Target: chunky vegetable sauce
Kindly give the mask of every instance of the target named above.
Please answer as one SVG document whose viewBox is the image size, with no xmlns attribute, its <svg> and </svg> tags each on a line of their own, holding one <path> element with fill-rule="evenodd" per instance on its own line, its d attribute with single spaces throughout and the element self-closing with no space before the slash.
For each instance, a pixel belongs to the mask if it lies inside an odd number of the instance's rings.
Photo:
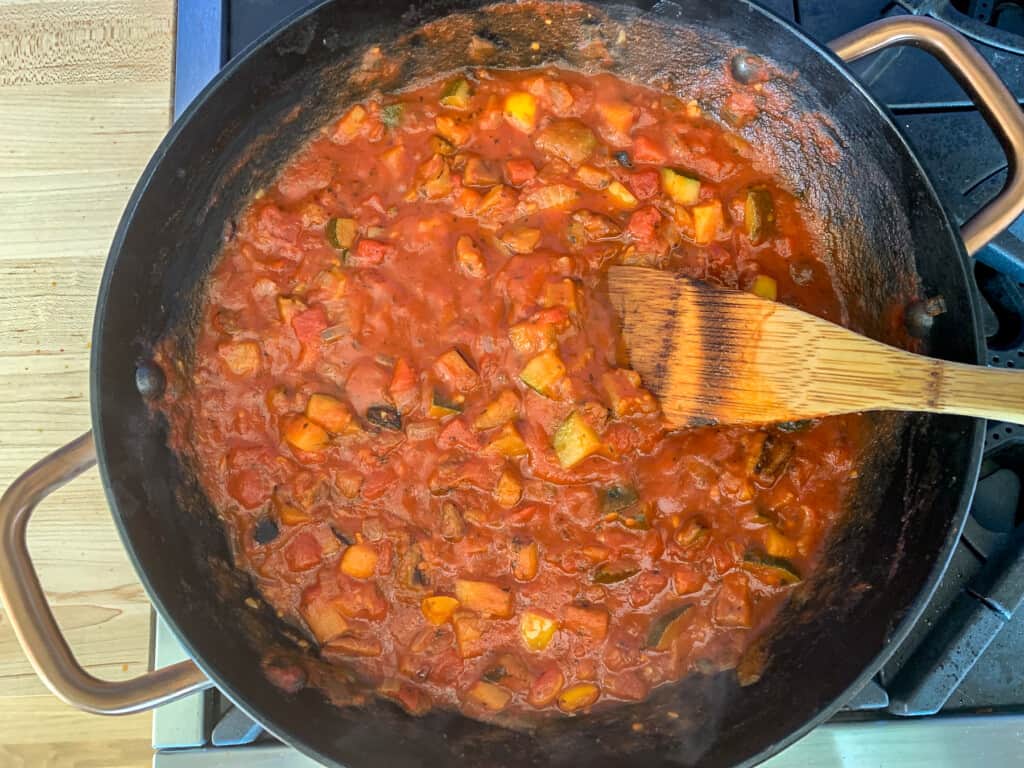
<svg viewBox="0 0 1024 768">
<path fill-rule="evenodd" d="M 763 430 L 708 428 L 668 432 L 654 400 L 630 366 L 600 281 L 607 265 L 649 264 L 798 305 L 835 320 L 841 311 L 825 266 L 818 262 L 798 204 L 759 162 L 757 151 L 688 102 L 612 78 L 547 70 L 511 73 L 476 71 L 428 87 L 356 105 L 312 142 L 239 218 L 210 277 L 193 357 L 182 362 L 168 346 L 162 358 L 172 384 L 165 401 L 174 443 L 190 460 L 231 535 L 237 561 L 280 615 L 308 634 L 321 658 L 342 664 L 413 713 L 444 705 L 481 717 L 527 711 L 582 712 L 602 701 L 643 699 L 653 687 L 691 673 L 730 669 L 774 616 L 788 592 L 813 566 L 854 474 L 855 418 Z M 727 103 L 730 122 L 748 120 L 757 108 L 747 89 Z M 300 685 L 302 676 L 276 671 L 284 685 Z"/>
</svg>

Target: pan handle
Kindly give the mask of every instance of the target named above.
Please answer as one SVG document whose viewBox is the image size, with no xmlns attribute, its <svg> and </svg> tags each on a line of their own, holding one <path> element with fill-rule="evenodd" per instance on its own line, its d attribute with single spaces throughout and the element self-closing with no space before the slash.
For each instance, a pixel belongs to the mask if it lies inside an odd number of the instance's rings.
<svg viewBox="0 0 1024 768">
<path fill-rule="evenodd" d="M 907 15 L 876 21 L 833 40 L 828 45 L 839 57 L 848 63 L 891 46 L 911 45 L 930 53 L 951 73 L 968 94 L 1000 141 L 1008 160 L 1008 177 L 1005 186 L 998 195 L 962 226 L 961 233 L 968 253 L 973 256 L 1024 212 L 1024 113 L 1009 90 L 988 63 L 964 37 L 945 24 L 930 18 Z"/>
<path fill-rule="evenodd" d="M 26 546 L 26 530 L 29 519 L 37 504 L 55 490 L 94 465 L 97 459 L 92 432 L 88 432 L 41 460 L 21 475 L 0 498 L 0 592 L 8 617 L 22 648 L 39 677 L 56 696 L 75 707 L 97 714 L 127 714 L 146 710 L 207 687 L 212 684 L 192 661 L 183 661 L 130 680 L 113 682 L 97 679 L 85 671 L 73 655 L 49 607 Z"/>
</svg>

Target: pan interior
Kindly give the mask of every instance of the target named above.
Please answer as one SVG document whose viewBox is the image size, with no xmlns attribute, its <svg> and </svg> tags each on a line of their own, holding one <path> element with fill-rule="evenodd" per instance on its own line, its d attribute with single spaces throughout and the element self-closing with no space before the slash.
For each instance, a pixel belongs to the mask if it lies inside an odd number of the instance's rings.
<svg viewBox="0 0 1024 768">
<path fill-rule="evenodd" d="M 191 312 L 228 223 L 326 119 L 376 90 L 392 90 L 464 66 L 473 39 L 490 43 L 489 67 L 535 67 L 550 63 L 586 71 L 602 70 L 698 99 L 713 115 L 721 107 L 732 56 L 751 51 L 773 66 L 777 105 L 742 133 L 778 163 L 787 182 L 820 222 L 820 238 L 854 329 L 886 342 L 904 344 L 899 312 L 914 296 L 942 294 L 949 309 L 937 319 L 927 352 L 951 360 L 977 362 L 979 339 L 963 249 L 921 168 L 887 117 L 830 58 L 780 21 L 747 2 L 516 3 L 488 6 L 473 0 L 446 0 L 411 5 L 405 0 L 324 3 L 231 64 L 172 131 L 142 178 L 114 240 L 100 296 L 94 332 L 93 405 L 103 476 L 121 533 L 152 599 L 195 657 L 221 688 L 275 733 L 322 760 L 347 765 L 419 766 L 457 760 L 490 765 L 635 764 L 730 765 L 768 755 L 825 715 L 852 686 L 867 679 L 920 611 L 960 529 L 977 466 L 978 424 L 959 418 L 875 416 L 876 441 L 864 459 L 859 492 L 819 571 L 799 589 L 763 649 L 766 663 L 759 683 L 740 688 L 733 673 L 696 677 L 660 690 L 643 703 L 557 722 L 530 733 L 499 729 L 444 711 L 413 719 L 386 703 L 338 709 L 313 690 L 285 696 L 257 672 L 266 647 L 291 643 L 274 617 L 243 606 L 251 584 L 233 569 L 219 523 L 198 487 L 166 445 L 166 425 L 153 414 L 134 387 L 134 370 L 169 329 L 187 341 L 193 330 Z"/>
</svg>

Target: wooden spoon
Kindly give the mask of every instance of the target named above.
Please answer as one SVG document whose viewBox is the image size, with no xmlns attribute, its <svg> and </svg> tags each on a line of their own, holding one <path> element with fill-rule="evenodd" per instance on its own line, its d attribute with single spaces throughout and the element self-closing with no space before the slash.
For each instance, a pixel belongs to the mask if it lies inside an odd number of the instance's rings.
<svg viewBox="0 0 1024 768">
<path fill-rule="evenodd" d="M 659 400 L 667 419 L 676 425 L 769 423 L 872 410 L 919 411 L 958 414 L 1024 424 L 1024 373 L 960 364 L 919 356 L 869 339 L 797 309 L 747 293 L 717 288 L 663 271 L 622 265 L 609 270 L 609 294 L 621 318 L 632 365 Z"/>
</svg>

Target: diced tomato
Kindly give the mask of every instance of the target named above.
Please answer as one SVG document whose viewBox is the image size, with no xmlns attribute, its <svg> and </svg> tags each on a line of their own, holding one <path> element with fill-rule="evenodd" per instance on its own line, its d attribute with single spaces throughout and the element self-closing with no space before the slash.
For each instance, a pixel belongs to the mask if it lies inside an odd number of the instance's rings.
<svg viewBox="0 0 1024 768">
<path fill-rule="evenodd" d="M 656 239 L 656 230 L 662 219 L 661 213 L 655 208 L 648 206 L 639 209 L 632 214 L 628 222 L 627 231 L 635 242 L 641 244 L 648 244 Z"/>
<path fill-rule="evenodd" d="M 666 153 L 650 138 L 646 136 L 639 136 L 635 138 L 632 154 L 633 161 L 639 163 L 663 165 L 667 159 Z"/>
<path fill-rule="evenodd" d="M 349 256 L 351 263 L 360 266 L 368 266 L 379 265 L 397 254 L 397 249 L 391 244 L 371 239 L 363 238 L 358 241 L 353 253 Z"/>
<path fill-rule="evenodd" d="M 316 344 L 320 342 L 320 333 L 328 327 L 328 320 L 324 308 L 318 305 L 295 314 L 292 318 L 291 324 L 297 338 L 304 344 Z"/>
<path fill-rule="evenodd" d="M 510 159 L 505 162 L 505 176 L 508 184 L 518 187 L 522 185 L 536 176 L 536 169 L 530 160 L 519 158 Z"/>
<path fill-rule="evenodd" d="M 269 499 L 272 489 L 271 483 L 261 474 L 251 469 L 244 469 L 229 476 L 228 483 L 228 490 L 231 496 L 237 500 L 243 506 L 250 509 L 257 507 L 264 503 Z"/>
<path fill-rule="evenodd" d="M 734 627 L 750 627 L 752 622 L 752 609 L 750 592 L 748 580 L 744 573 L 728 573 L 723 577 L 721 587 L 714 605 L 714 620 L 719 626 Z"/>
<path fill-rule="evenodd" d="M 449 450 L 458 446 L 470 450 L 479 450 L 481 446 L 478 433 L 471 429 L 463 418 L 451 419 L 437 436 L 437 443 L 439 447 Z"/>
<path fill-rule="evenodd" d="M 628 184 L 631 190 L 636 197 L 641 200 L 646 200 L 657 196 L 660 190 L 660 178 L 658 172 L 650 170 L 631 174 L 628 180 Z"/>
<path fill-rule="evenodd" d="M 295 536 L 288 544 L 285 551 L 285 557 L 289 567 L 293 571 L 302 571 L 310 569 L 319 564 L 322 554 L 320 543 L 312 533 L 305 531 Z"/>
<path fill-rule="evenodd" d="M 412 408 L 419 396 L 418 380 L 412 368 L 404 358 L 399 358 L 395 364 L 391 381 L 388 388 L 388 392 L 394 404 L 400 411 L 405 412 Z"/>
<path fill-rule="evenodd" d="M 691 594 L 700 590 L 704 583 L 704 576 L 696 566 L 687 564 L 678 565 L 673 574 L 673 587 L 676 593 L 681 596 Z"/>
</svg>

